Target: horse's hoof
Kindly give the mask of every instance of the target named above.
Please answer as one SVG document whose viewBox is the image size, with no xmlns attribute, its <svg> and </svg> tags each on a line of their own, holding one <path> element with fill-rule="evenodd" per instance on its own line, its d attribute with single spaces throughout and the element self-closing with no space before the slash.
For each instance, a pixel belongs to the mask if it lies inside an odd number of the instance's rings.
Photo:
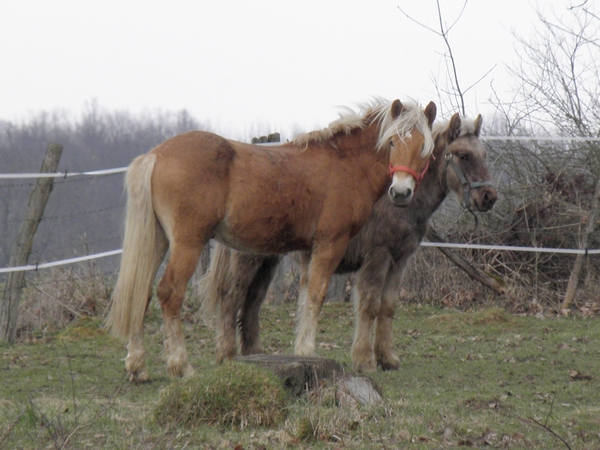
<svg viewBox="0 0 600 450">
<path fill-rule="evenodd" d="M 378 364 L 382 369 L 384 371 L 395 370 L 399 370 L 400 366 L 400 362 L 399 361 L 391 360 L 380 360 L 379 362 L 378 360 Z"/>
<path fill-rule="evenodd" d="M 372 360 L 368 360 L 354 363 L 354 368 L 356 372 L 361 373 L 369 373 L 376 372 L 377 368 L 377 366 L 373 358 Z"/>
<path fill-rule="evenodd" d="M 187 363 L 184 367 L 178 366 L 167 366 L 167 372 L 170 378 L 176 379 L 179 378 L 185 378 L 192 375 L 196 372 L 191 365 L 191 364 Z"/>
<path fill-rule="evenodd" d="M 149 381 L 150 379 L 148 373 L 146 369 L 142 369 L 141 371 L 135 372 L 130 374 L 130 382 L 132 382 L 138 384 L 145 383 Z"/>
<path fill-rule="evenodd" d="M 233 361 L 237 355 L 235 348 L 233 352 L 227 352 L 217 351 L 216 354 L 216 361 L 218 365 L 220 365 L 227 361 Z"/>
<path fill-rule="evenodd" d="M 185 378 L 187 378 L 195 374 L 195 371 L 191 364 L 188 364 L 183 371 L 182 377 Z"/>
<path fill-rule="evenodd" d="M 242 356 L 245 356 L 259 354 L 264 354 L 263 349 L 262 351 L 262 346 L 258 345 L 260 346 L 252 346 L 246 347 L 242 346 L 241 353 Z"/>
<path fill-rule="evenodd" d="M 294 350 L 294 354 L 299 356 L 312 357 L 316 356 L 314 346 L 296 346 Z"/>
</svg>

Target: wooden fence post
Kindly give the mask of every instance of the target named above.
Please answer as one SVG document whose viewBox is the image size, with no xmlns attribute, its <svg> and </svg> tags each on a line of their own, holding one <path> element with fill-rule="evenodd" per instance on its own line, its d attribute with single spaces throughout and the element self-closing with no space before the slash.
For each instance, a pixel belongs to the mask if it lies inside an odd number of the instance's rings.
<svg viewBox="0 0 600 450">
<path fill-rule="evenodd" d="M 10 259 L 9 266 L 13 267 L 26 265 L 32 248 L 34 237 L 53 186 L 54 177 L 38 178 L 30 197 L 26 215 L 21 225 Z M 8 342 L 15 342 L 16 336 L 19 304 L 22 288 L 24 287 L 25 275 L 24 271 L 9 273 L 6 279 L 3 298 L 0 307 L 0 338 Z M 41 169 L 41 173 L 51 173 L 56 172 L 63 149 L 62 145 L 52 143 L 48 145 Z"/>
<path fill-rule="evenodd" d="M 584 250 L 588 248 L 590 236 L 595 230 L 600 208 L 600 178 L 597 182 L 595 192 L 592 203 L 592 208 L 588 220 L 587 226 L 581 242 L 580 248 Z M 576 291 L 581 270 L 583 266 L 584 259 L 586 255 L 582 254 L 577 254 L 574 265 L 568 284 L 562 306 L 563 311 L 568 309 L 574 298 Z"/>
</svg>

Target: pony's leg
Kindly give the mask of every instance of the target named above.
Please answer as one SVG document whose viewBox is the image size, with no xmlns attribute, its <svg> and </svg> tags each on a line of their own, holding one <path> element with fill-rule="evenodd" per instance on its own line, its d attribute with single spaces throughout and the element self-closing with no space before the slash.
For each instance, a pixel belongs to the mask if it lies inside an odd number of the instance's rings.
<svg viewBox="0 0 600 450">
<path fill-rule="evenodd" d="M 131 334 L 127 347 L 128 353 L 125 362 L 126 371 L 130 374 L 130 381 L 140 383 L 148 381 L 149 377 L 145 364 L 144 335 L 143 328 Z"/>
<path fill-rule="evenodd" d="M 294 353 L 298 355 L 311 356 L 315 354 L 315 344 L 318 320 L 331 278 L 343 256 L 349 239 L 345 238 L 332 243 L 324 243 L 317 246 L 310 257 L 307 274 L 308 278 L 306 288 L 301 290 L 299 301 L 299 310 Z"/>
<path fill-rule="evenodd" d="M 218 365 L 227 360 L 231 360 L 237 355 L 236 334 L 238 326 L 238 317 L 250 290 L 260 269 L 264 256 L 253 255 L 228 249 L 230 253 L 229 272 L 223 286 L 218 286 L 219 296 L 216 313 L 216 357 Z"/>
<path fill-rule="evenodd" d="M 373 372 L 377 370 L 377 365 L 374 354 L 372 336 L 374 323 L 380 313 L 382 294 L 388 273 L 393 262 L 386 247 L 375 247 L 370 252 L 358 273 L 356 284 L 353 290 L 353 296 L 355 312 L 355 330 L 352 351 L 352 357 L 354 369 L 359 372 Z"/>
<path fill-rule="evenodd" d="M 400 360 L 393 350 L 393 320 L 398 300 L 399 291 L 408 258 L 403 258 L 395 264 L 387 277 L 381 303 L 381 306 L 377 320 L 375 336 L 375 356 L 377 360 L 377 364 L 382 367 L 382 370 L 397 370 L 400 366 Z"/>
<path fill-rule="evenodd" d="M 161 305 L 164 327 L 164 335 L 165 351 L 167 358 L 167 372 L 171 377 L 188 376 L 195 373 L 188 359 L 181 323 L 180 311 L 182 306 L 188 282 L 194 272 L 199 260 L 203 245 L 194 245 L 175 242 L 172 246 L 169 261 L 163 277 L 158 287 L 157 295 Z"/>
<path fill-rule="evenodd" d="M 227 360 L 233 360 L 237 354 L 236 335 L 238 313 L 242 302 L 244 293 L 234 287 L 223 291 L 217 304 L 215 326 L 216 350 L 216 358 L 217 364 L 221 364 Z"/>
<path fill-rule="evenodd" d="M 227 268 L 222 270 L 228 270 L 226 277 L 222 278 L 221 285 L 217 287 L 218 293 L 218 299 L 216 303 L 216 327 L 215 331 L 216 339 L 216 358 L 217 364 L 221 364 L 227 360 L 233 360 L 237 354 L 236 336 L 238 315 L 245 296 L 252 279 L 254 272 L 249 274 L 245 267 L 253 268 L 252 264 L 246 263 L 254 257 L 250 255 L 230 249 L 223 249 L 229 253 L 229 263 Z"/>
<path fill-rule="evenodd" d="M 144 333 L 143 323 L 141 328 L 132 332 L 127 346 L 128 354 L 125 360 L 126 371 L 131 375 L 131 381 L 141 383 L 149 380 L 149 376 L 145 366 Z M 157 228 L 156 231 L 156 244 L 153 257 L 153 271 L 152 280 L 155 276 L 164 258 L 168 249 L 168 242 L 162 230 Z M 150 286 L 146 306 L 147 310 L 151 300 L 153 291 L 152 286 Z"/>
<path fill-rule="evenodd" d="M 248 291 L 241 309 L 239 319 L 240 330 L 241 352 L 242 355 L 248 355 L 262 353 L 262 348 L 260 338 L 259 313 L 280 260 L 280 256 L 269 256 L 264 259 Z"/>
<path fill-rule="evenodd" d="M 143 325 L 139 330 L 135 330 L 131 335 L 127 346 L 128 352 L 125 362 L 125 367 L 130 376 L 130 381 L 135 382 L 142 383 L 149 380 L 149 376 L 145 366 L 144 334 Z M 150 291 L 148 298 L 146 309 L 147 310 L 152 294 Z"/>
</svg>

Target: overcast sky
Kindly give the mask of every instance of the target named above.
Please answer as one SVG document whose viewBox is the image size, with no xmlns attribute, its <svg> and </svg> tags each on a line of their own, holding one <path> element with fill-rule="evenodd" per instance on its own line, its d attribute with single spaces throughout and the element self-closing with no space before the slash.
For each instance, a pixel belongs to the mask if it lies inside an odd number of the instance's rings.
<svg viewBox="0 0 600 450">
<path fill-rule="evenodd" d="M 194 117 L 227 137 L 246 139 L 255 134 L 279 131 L 286 135 L 323 127 L 337 118 L 338 106 L 352 106 L 376 96 L 405 99 L 412 98 L 425 105 L 430 100 L 438 101 L 437 86 L 447 85 L 442 55 L 446 50 L 442 38 L 411 21 L 399 9 L 435 30 L 439 28 L 436 0 L 239 0 L 186 1 L 182 0 L 3 0 L 0 9 L 0 120 L 20 121 L 40 111 L 62 110 L 76 118 L 94 100 L 105 110 L 127 110 L 133 113 L 188 110 Z M 467 94 L 467 114 L 490 113 L 491 82 L 501 95 L 508 95 L 510 86 L 505 67 L 517 61 L 515 33 L 527 36 L 538 22 L 535 2 L 526 0 L 471 0 L 449 35 L 463 89 L 492 71 Z M 454 23 L 464 4 L 464 0 L 440 0 L 445 23 Z M 545 11 L 563 12 L 575 0 L 548 0 L 540 3 Z M 455 111 L 441 110 L 445 117 Z"/>
</svg>

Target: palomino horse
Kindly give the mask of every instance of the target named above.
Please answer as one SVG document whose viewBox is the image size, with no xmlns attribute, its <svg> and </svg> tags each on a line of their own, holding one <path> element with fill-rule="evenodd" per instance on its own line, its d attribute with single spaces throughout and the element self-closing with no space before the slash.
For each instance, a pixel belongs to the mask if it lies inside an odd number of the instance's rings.
<svg viewBox="0 0 600 450">
<path fill-rule="evenodd" d="M 208 132 L 190 132 L 171 138 L 144 155 L 137 157 L 128 168 L 126 182 L 128 197 L 122 260 L 107 322 L 115 335 L 129 341 L 126 368 L 134 381 L 148 380 L 145 364 L 143 341 L 143 318 L 152 294 L 152 284 L 160 264 L 170 249 L 170 258 L 157 291 L 162 311 L 167 370 L 172 377 L 192 374 L 181 327 L 180 312 L 188 282 L 195 269 L 204 246 L 212 238 L 238 250 L 264 254 L 280 254 L 301 249 L 309 254 L 303 316 L 296 343 L 296 351 L 301 354 L 313 354 L 317 322 L 330 278 L 345 252 L 348 242 L 369 218 L 374 204 L 386 191 L 393 203 L 406 206 L 433 150 L 431 128 L 437 110 L 433 102 L 423 110 L 416 105 L 376 100 L 362 108 L 360 113 L 348 112 L 325 129 L 309 133 L 279 147 L 262 147 L 231 141 Z"/>
<path fill-rule="evenodd" d="M 351 240 L 344 256 L 336 270 L 338 274 L 358 271 L 353 292 L 356 317 L 355 333 L 352 353 L 354 368 L 359 371 L 375 371 L 378 364 L 383 370 L 399 368 L 399 360 L 392 350 L 392 324 L 402 276 L 410 258 L 415 252 L 426 233 L 429 219 L 450 191 L 454 192 L 466 207 L 485 212 L 492 208 L 497 198 L 485 160 L 485 151 L 478 137 L 481 129 L 481 115 L 474 121 L 462 119 L 456 113 L 447 123 L 434 126 L 435 149 L 431 162 L 410 204 L 405 208 L 395 208 L 385 198 L 378 201 L 369 220 L 357 235 Z M 252 255 L 217 245 L 213 252 L 210 268 L 201 283 L 200 292 L 208 311 L 216 309 L 217 362 L 236 356 L 236 330 L 239 326 L 241 354 L 261 353 L 259 333 L 259 311 L 280 257 Z M 372 338 L 374 324 L 375 328 L 374 345 Z M 301 275 L 301 283 L 306 282 Z"/>
</svg>

